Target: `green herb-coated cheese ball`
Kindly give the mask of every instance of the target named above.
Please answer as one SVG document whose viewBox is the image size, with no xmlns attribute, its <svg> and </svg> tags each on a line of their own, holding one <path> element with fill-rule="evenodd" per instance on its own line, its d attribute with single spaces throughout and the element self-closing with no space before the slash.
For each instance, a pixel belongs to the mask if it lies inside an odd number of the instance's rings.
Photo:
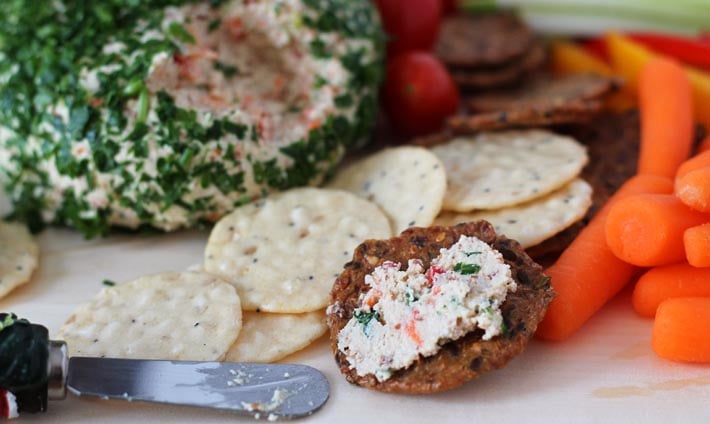
<svg viewBox="0 0 710 424">
<path fill-rule="evenodd" d="M 376 114 L 377 90 L 383 73 L 382 32 L 374 7 L 369 0 L 243 0 L 222 1 L 158 0 L 47 1 L 7 0 L 3 4 L 3 23 L 0 27 L 0 178 L 14 205 L 14 215 L 36 226 L 52 222 L 74 226 L 88 236 L 103 234 L 112 226 L 133 228 L 146 225 L 169 231 L 204 221 L 214 221 L 232 209 L 272 191 L 319 183 L 349 149 L 367 139 Z"/>
</svg>

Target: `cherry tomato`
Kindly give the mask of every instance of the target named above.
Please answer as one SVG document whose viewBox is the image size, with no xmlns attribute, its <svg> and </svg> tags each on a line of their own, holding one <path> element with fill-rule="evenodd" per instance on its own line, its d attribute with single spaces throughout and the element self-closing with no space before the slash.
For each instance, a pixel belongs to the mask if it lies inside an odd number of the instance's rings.
<svg viewBox="0 0 710 424">
<path fill-rule="evenodd" d="M 441 18 L 441 0 L 376 0 L 385 30 L 389 38 L 388 45 L 388 54 L 392 55 L 406 51 L 431 49 L 437 39 Z"/>
<path fill-rule="evenodd" d="M 457 87 L 444 65 L 432 54 L 428 52 L 406 52 L 392 58 L 388 63 L 386 77 L 383 89 L 383 100 L 386 112 L 396 130 L 408 136 L 420 135 L 437 131 L 441 128 L 446 117 L 456 113 L 459 103 L 459 95 Z"/>
<path fill-rule="evenodd" d="M 442 15 L 447 15 L 452 14 L 456 12 L 458 8 L 458 0 L 441 0 L 442 4 Z"/>
<path fill-rule="evenodd" d="M 608 63 L 609 61 L 609 55 L 606 43 L 603 38 L 593 38 L 583 42 L 583 46 L 586 50 L 588 52 L 598 58 Z"/>
</svg>

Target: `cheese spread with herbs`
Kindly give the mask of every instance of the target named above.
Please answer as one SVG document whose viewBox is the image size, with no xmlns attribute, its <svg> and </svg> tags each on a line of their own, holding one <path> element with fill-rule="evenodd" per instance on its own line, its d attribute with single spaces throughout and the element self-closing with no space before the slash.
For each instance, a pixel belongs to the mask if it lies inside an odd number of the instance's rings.
<svg viewBox="0 0 710 424">
<path fill-rule="evenodd" d="M 435 355 L 443 344 L 456 340 L 477 329 L 483 330 L 482 340 L 488 340 L 506 331 L 500 308 L 509 291 L 514 292 L 517 286 L 511 275 L 511 271 L 500 253 L 476 237 L 463 236 L 448 249 L 442 249 L 427 270 L 420 259 L 410 259 L 405 270 L 400 263 L 386 261 L 364 278 L 369 290 L 361 296 L 360 307 L 354 310 L 353 316 L 338 335 L 338 349 L 346 355 L 351 367 L 360 375 L 372 374 L 380 381 L 385 381 L 397 370 L 406 368 L 419 358 Z"/>
<path fill-rule="evenodd" d="M 30 220 L 35 227 L 48 222 L 72 225 L 88 236 L 105 233 L 111 225 L 133 228 L 144 225 L 170 230 L 217 219 L 233 208 L 275 190 L 316 183 L 337 164 L 347 149 L 362 142 L 368 135 L 376 113 L 377 88 L 382 76 L 382 33 L 374 6 L 367 0 L 165 0 L 149 2 L 106 0 L 101 2 L 10 0 L 2 4 L 6 19 L 0 30 L 0 178 L 13 202 L 15 216 Z"/>
</svg>

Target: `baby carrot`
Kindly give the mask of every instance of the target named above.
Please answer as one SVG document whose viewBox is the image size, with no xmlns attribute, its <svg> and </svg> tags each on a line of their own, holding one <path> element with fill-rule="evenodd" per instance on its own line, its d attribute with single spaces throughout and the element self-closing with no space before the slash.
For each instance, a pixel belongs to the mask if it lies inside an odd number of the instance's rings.
<svg viewBox="0 0 710 424">
<path fill-rule="evenodd" d="M 675 194 L 683 203 L 694 210 L 704 212 L 710 212 L 710 166 L 692 171 L 677 179 L 675 183 Z"/>
<path fill-rule="evenodd" d="M 620 200 L 611 207 L 605 224 L 606 240 L 611 251 L 619 258 L 626 262 L 639 266 L 658 266 L 683 261 L 686 257 L 683 242 L 683 232 L 688 228 L 705 223 L 710 221 L 710 215 L 690 209 L 674 195 L 654 194 L 637 194 Z"/>
<path fill-rule="evenodd" d="M 638 164 L 638 173 L 673 177 L 680 164 L 688 158 L 692 147 L 694 126 L 690 85 L 684 70 L 674 61 L 663 58 L 654 58 L 643 67 L 639 81 L 639 99 L 641 118 L 641 141 Z"/>
<path fill-rule="evenodd" d="M 654 323 L 652 337 L 652 346 L 657 355 L 670 360 L 683 362 L 704 363 L 710 362 L 710 315 L 710 298 L 699 298 L 687 297 L 665 300 L 658 308 Z"/>
<path fill-rule="evenodd" d="M 710 166 L 710 151 L 704 151 L 699 153 L 693 157 L 682 163 L 678 169 L 675 178 L 677 179 L 681 178 L 689 172 Z M 710 140 L 710 137 L 707 139 Z"/>
<path fill-rule="evenodd" d="M 694 267 L 710 267 L 710 223 L 705 224 L 689 228 L 684 232 L 684 246 L 688 263 Z M 708 283 L 710 286 L 710 272 L 708 275 Z"/>
<path fill-rule="evenodd" d="M 632 305 L 638 314 L 647 317 L 653 317 L 659 305 L 664 301 L 671 298 L 686 297 L 710 297 L 710 268 L 697 268 L 685 263 L 679 263 L 650 269 L 641 276 L 635 285 L 632 297 Z"/>
<path fill-rule="evenodd" d="M 612 205 L 624 198 L 639 193 L 672 193 L 674 183 L 668 178 L 650 175 L 640 175 L 632 178 L 623 185 L 580 233 L 554 264 L 546 270 L 556 294 L 543 320 L 538 327 L 536 335 L 542 339 L 558 341 L 566 339 L 582 326 L 587 320 L 630 281 L 637 271 L 636 267 L 617 258 L 606 245 L 605 230 L 606 217 Z"/>
<path fill-rule="evenodd" d="M 702 141 L 698 148 L 698 152 L 700 153 L 707 152 L 709 149 L 710 151 L 710 136 L 708 136 Z"/>
</svg>

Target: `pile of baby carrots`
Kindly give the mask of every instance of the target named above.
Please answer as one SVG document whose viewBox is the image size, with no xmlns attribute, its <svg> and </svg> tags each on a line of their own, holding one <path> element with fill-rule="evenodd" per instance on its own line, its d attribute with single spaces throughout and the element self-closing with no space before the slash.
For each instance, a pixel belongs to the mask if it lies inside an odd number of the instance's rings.
<svg viewBox="0 0 710 424">
<path fill-rule="evenodd" d="M 637 278 L 632 298 L 633 307 L 638 314 L 654 318 L 652 345 L 658 355 L 668 359 L 687 362 L 710 362 L 710 137 L 703 142 L 694 157 L 690 157 L 693 146 L 694 123 L 692 90 L 686 70 L 673 60 L 657 57 L 644 64 L 638 77 L 638 101 L 641 117 L 641 143 L 637 174 L 623 185 L 547 271 L 557 295 L 536 334 L 545 340 L 563 340 L 569 337 L 609 300 L 628 284 Z"/>
</svg>

